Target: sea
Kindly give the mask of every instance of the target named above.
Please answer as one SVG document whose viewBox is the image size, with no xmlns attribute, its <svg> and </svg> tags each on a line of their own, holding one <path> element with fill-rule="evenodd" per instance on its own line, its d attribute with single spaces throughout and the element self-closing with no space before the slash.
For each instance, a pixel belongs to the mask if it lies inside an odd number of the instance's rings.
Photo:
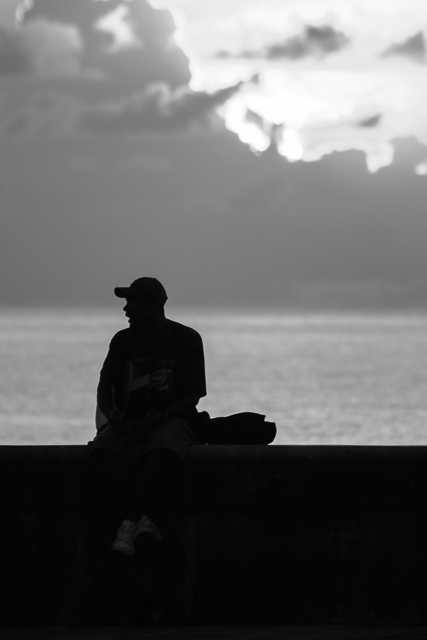
<svg viewBox="0 0 427 640">
<path fill-rule="evenodd" d="M 198 329 L 204 340 L 208 389 L 208 396 L 200 401 L 199 408 L 216 417 L 247 411 L 260 413 L 277 425 L 277 436 L 273 444 L 422 445 L 427 444 L 427 313 L 293 313 L 282 311 L 261 312 L 210 310 L 168 309 L 168 317 Z M 120 311 L 101 309 L 0 309 L 0 445 L 32 445 L 85 444 L 94 437 L 95 395 L 100 369 L 112 335 L 128 324 Z"/>
</svg>

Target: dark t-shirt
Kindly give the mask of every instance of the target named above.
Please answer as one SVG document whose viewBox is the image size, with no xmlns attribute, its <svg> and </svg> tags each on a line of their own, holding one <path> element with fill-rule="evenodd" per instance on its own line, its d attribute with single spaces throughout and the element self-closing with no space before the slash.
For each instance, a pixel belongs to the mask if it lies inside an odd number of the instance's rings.
<svg viewBox="0 0 427 640">
<path fill-rule="evenodd" d="M 167 336 L 153 338 L 146 335 L 142 327 L 130 327 L 117 332 L 111 341 L 108 353 L 100 372 L 100 383 L 106 388 L 111 389 L 116 406 L 122 409 L 130 419 L 139 420 L 151 409 L 166 409 L 184 395 L 195 391 L 201 397 L 206 396 L 205 364 L 202 339 L 198 332 L 191 328 L 174 321 L 168 320 L 170 331 Z"/>
</svg>

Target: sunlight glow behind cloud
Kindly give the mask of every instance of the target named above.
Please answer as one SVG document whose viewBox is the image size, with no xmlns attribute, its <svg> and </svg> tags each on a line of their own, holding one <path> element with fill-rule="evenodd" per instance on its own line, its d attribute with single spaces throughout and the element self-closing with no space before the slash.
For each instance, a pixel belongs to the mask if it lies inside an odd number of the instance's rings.
<svg viewBox="0 0 427 640">
<path fill-rule="evenodd" d="M 422 0 L 280 0 L 194 0 L 151 0 L 152 6 L 171 9 L 178 28 L 176 38 L 190 60 L 192 76 L 191 87 L 199 91 L 212 91 L 259 74 L 259 83 L 249 83 L 218 110 L 228 127 L 256 152 L 262 154 L 271 144 L 290 161 L 300 160 L 314 161 L 331 152 L 357 149 L 366 152 L 368 170 L 373 172 L 393 162 L 394 149 L 390 141 L 398 137 L 414 136 L 427 147 L 427 71 L 425 41 L 427 30 L 427 3 Z M 417 175 L 425 175 L 423 163 L 416 168 Z"/>
<path fill-rule="evenodd" d="M 119 6 L 113 11 L 104 16 L 95 23 L 95 28 L 111 33 L 114 38 L 114 42 L 108 49 L 113 53 L 121 49 L 134 46 L 141 46 L 140 42 L 133 30 L 131 22 L 128 20 L 129 12 L 129 8 L 123 5 Z"/>
</svg>

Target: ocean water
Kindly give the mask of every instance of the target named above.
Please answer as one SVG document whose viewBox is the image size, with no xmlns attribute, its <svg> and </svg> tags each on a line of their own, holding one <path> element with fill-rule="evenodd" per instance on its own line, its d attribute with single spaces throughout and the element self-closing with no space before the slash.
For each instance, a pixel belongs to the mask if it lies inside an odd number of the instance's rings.
<svg viewBox="0 0 427 640">
<path fill-rule="evenodd" d="M 214 417 L 244 411 L 256 411 L 277 424 L 278 434 L 274 444 L 427 444 L 427 315 L 238 313 L 168 310 L 169 317 L 195 327 L 204 339 L 209 396 L 198 405 Z M 127 324 L 120 311 L 74 309 L 30 310 L 0 310 L 0 444 L 83 444 L 94 436 L 95 395 L 99 371 L 112 335 Z"/>
</svg>

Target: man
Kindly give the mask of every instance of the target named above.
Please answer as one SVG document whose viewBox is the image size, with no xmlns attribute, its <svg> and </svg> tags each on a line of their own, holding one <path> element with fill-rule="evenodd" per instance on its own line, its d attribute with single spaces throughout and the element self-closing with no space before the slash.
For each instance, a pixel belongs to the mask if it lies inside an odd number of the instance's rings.
<svg viewBox="0 0 427 640">
<path fill-rule="evenodd" d="M 124 311 L 130 326 L 116 333 L 110 344 L 108 353 L 101 370 L 97 394 L 97 435 L 91 446 L 91 455 L 95 457 L 107 473 L 111 492 L 115 492 L 123 506 L 123 518 L 111 550 L 134 555 L 134 544 L 140 533 L 150 534 L 156 539 L 162 539 L 160 522 L 178 484 L 182 461 L 189 447 L 197 441 L 190 426 L 197 415 L 197 404 L 206 391 L 203 344 L 200 335 L 193 329 L 166 318 L 164 310 L 167 294 L 162 284 L 155 278 L 144 277 L 136 279 L 129 287 L 115 288 L 115 295 L 126 300 Z"/>
</svg>

